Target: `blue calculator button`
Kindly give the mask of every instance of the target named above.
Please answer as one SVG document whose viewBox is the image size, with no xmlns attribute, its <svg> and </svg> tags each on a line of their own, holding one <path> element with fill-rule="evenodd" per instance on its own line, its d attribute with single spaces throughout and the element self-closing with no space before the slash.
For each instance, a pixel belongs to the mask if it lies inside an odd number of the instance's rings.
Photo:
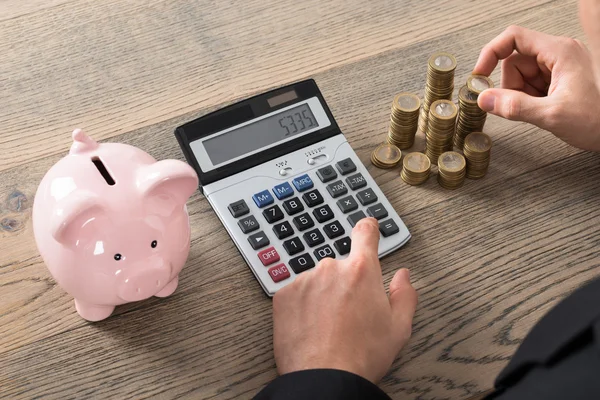
<svg viewBox="0 0 600 400">
<path fill-rule="evenodd" d="M 264 191 L 257 193 L 253 195 L 253 199 L 256 205 L 260 208 L 261 208 L 268 205 L 273 203 L 274 201 L 273 197 L 272 196 L 268 190 L 264 190 Z"/>
<path fill-rule="evenodd" d="M 293 183 L 294 185 L 299 192 L 313 188 L 314 184 L 310 177 L 306 174 L 293 179 Z"/>
<path fill-rule="evenodd" d="M 294 191 L 290 184 L 286 181 L 285 183 L 278 185 L 273 188 L 273 192 L 277 197 L 279 200 L 284 199 L 293 195 Z"/>
</svg>

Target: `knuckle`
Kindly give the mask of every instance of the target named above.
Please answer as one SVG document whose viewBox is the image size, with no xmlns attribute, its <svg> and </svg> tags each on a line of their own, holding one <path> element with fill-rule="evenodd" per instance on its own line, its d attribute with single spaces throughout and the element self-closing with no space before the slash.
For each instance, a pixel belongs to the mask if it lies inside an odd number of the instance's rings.
<svg viewBox="0 0 600 400">
<path fill-rule="evenodd" d="M 511 35 L 516 35 L 520 33 L 523 29 L 521 26 L 512 24 L 505 29 L 505 33 Z"/>
<path fill-rule="evenodd" d="M 521 116 L 521 105 L 520 101 L 519 101 L 513 97 L 508 97 L 505 103 L 505 114 L 507 119 L 511 120 L 515 120 L 520 118 Z"/>
<path fill-rule="evenodd" d="M 358 270 L 359 270 L 368 266 L 369 261 L 367 256 L 366 255 L 362 253 L 358 253 L 352 258 L 351 263 L 351 268 Z"/>
</svg>

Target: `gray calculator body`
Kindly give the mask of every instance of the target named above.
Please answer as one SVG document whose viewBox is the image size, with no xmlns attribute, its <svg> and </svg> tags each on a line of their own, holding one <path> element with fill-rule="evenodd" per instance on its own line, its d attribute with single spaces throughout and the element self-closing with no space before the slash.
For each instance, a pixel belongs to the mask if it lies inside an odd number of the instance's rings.
<svg viewBox="0 0 600 400">
<path fill-rule="evenodd" d="M 410 240 L 410 232 L 342 134 L 314 81 L 308 80 L 268 92 L 193 121 L 176 129 L 176 136 L 188 161 L 198 172 L 204 194 L 243 257 L 267 295 L 271 296 L 326 257 L 345 259 L 350 252 L 352 227 L 363 217 L 372 216 L 378 219 L 380 227 L 379 257 L 384 257 Z"/>
</svg>

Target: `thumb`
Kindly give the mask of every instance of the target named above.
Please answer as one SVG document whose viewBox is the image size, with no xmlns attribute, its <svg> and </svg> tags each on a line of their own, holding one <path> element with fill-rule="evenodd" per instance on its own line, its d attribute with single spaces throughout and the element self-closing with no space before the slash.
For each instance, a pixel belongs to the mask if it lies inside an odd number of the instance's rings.
<svg viewBox="0 0 600 400">
<path fill-rule="evenodd" d="M 410 282 L 410 273 L 408 269 L 403 268 L 396 272 L 389 286 L 389 300 L 392 312 L 393 325 L 398 339 L 400 340 L 400 347 L 404 346 L 410 337 L 412 330 L 412 323 L 417 304 L 417 294 Z"/>
<path fill-rule="evenodd" d="M 535 97 L 520 91 L 515 90 L 494 88 L 483 91 L 478 98 L 478 105 L 483 110 L 510 120 L 527 122 L 540 126 L 544 125 L 545 114 L 548 106 L 548 97 Z"/>
</svg>

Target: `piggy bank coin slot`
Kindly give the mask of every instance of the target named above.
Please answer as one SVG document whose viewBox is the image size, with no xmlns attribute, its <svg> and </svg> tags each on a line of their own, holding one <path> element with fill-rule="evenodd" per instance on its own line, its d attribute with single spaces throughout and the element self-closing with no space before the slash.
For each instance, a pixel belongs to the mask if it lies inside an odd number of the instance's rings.
<svg viewBox="0 0 600 400">
<path fill-rule="evenodd" d="M 107 184 L 111 186 L 115 184 L 114 180 L 99 157 L 94 157 L 93 156 L 92 161 L 102 176 L 105 180 Z"/>
</svg>

